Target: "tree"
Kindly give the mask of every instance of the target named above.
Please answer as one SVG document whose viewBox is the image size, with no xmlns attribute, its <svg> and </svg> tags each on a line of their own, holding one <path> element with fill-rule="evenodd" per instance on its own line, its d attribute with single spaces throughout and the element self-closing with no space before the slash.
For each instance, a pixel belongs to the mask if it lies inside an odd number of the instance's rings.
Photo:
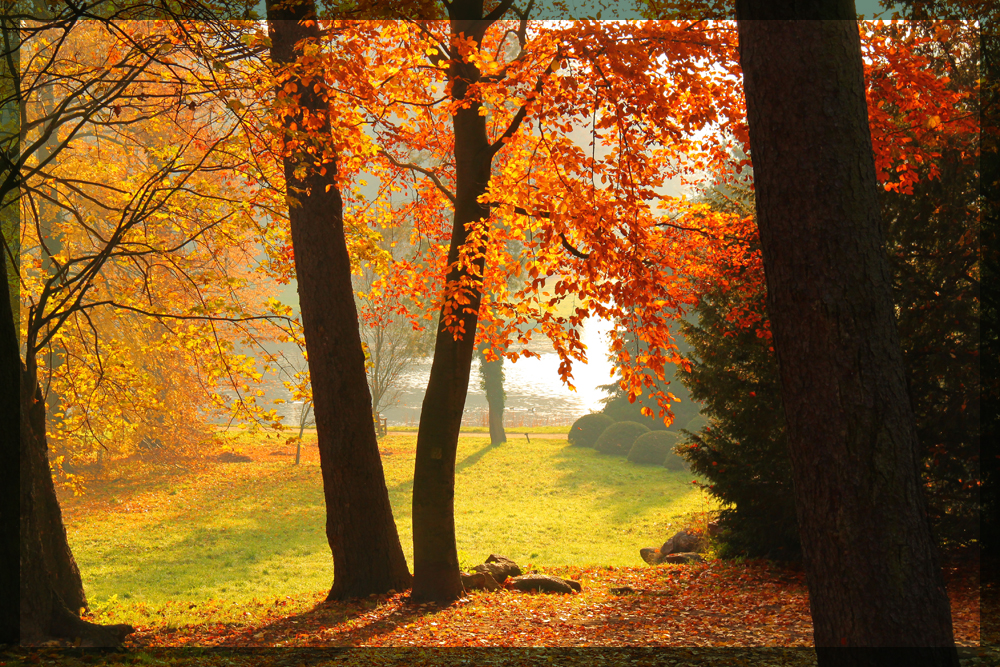
<svg viewBox="0 0 1000 667">
<path fill-rule="evenodd" d="M 275 65 L 275 114 L 278 125 L 275 132 L 284 173 L 296 273 L 312 389 L 327 512 L 327 535 L 334 561 L 334 580 L 327 599 L 340 599 L 407 589 L 411 580 L 396 530 L 379 455 L 365 371 L 365 362 L 351 280 L 351 261 L 345 238 L 344 213 L 338 178 L 336 134 L 339 129 L 331 121 L 332 78 L 336 73 L 319 50 L 320 31 L 313 2 L 267 2 L 267 11 L 272 60 Z M 352 55 L 364 53 L 364 46 L 340 44 L 340 48 Z"/>
<path fill-rule="evenodd" d="M 426 177 L 424 205 L 414 216 L 415 234 L 427 240 L 427 271 L 401 275 L 399 283 L 411 285 L 416 298 L 434 294 L 441 313 L 432 371 L 421 417 L 414 485 L 414 598 L 447 602 L 462 594 L 453 531 L 454 460 L 476 335 L 496 349 L 508 350 L 511 337 L 527 343 L 532 331 L 543 330 L 563 357 L 560 373 L 569 382 L 572 359 L 586 359 L 576 326 L 590 313 L 611 317 L 633 307 L 647 342 L 661 354 L 643 354 L 631 360 L 619 344 L 628 369 L 651 366 L 657 375 L 673 347 L 661 307 L 680 303 L 689 281 L 684 270 L 706 238 L 654 215 L 657 204 L 676 212 L 688 205 L 656 194 L 653 183 L 683 169 L 679 155 L 693 145 L 677 141 L 678 126 L 697 127 L 737 114 L 734 98 L 723 96 L 716 111 L 707 90 L 717 90 L 714 70 L 692 72 L 687 57 L 715 58 L 712 49 L 726 43 L 725 32 L 696 24 L 644 26 L 587 26 L 585 30 L 529 28 L 526 14 L 505 1 L 488 13 L 478 2 L 450 4 L 449 34 L 440 35 L 440 25 L 420 22 L 383 25 L 382 38 L 402 47 L 377 51 L 370 67 L 374 80 L 365 86 L 372 98 L 369 108 L 389 178 Z M 616 147 L 598 159 L 583 159 L 583 152 L 566 134 L 574 121 L 590 125 L 593 143 Z M 569 318 L 556 315 L 557 304 L 576 295 L 581 304 Z M 431 152 L 438 169 L 407 161 L 418 150 Z M 625 91 L 652 90 L 650 101 L 634 105 Z M 558 74 L 560 60 L 576 62 L 578 75 Z M 710 139 L 702 160 L 709 161 L 723 152 Z M 632 373 L 629 393 L 641 393 L 645 380 Z M 508 290 L 508 277 L 523 276 L 522 289 Z M 450 119 L 454 135 L 443 137 L 438 128 Z M 441 214 L 442 204 L 455 210 L 449 225 Z M 515 23 L 498 21 L 509 9 L 519 17 Z M 519 49 L 504 48 L 510 36 L 517 38 Z M 653 82 L 636 81 L 637 73 L 649 74 Z M 657 144 L 656 154 L 642 154 L 649 144 Z M 524 248 L 520 256 L 510 256 L 510 247 Z M 430 53 L 431 68 L 418 60 Z"/>
<path fill-rule="evenodd" d="M 213 90 L 197 78 L 198 59 L 169 31 L 151 34 L 143 22 L 117 24 L 106 16 L 117 8 L 93 5 L 86 8 L 65 7 L 56 14 L 4 14 L 20 42 L 5 42 L 4 63 L 12 62 L 14 52 L 31 56 L 25 67 L 10 68 L 12 82 L 5 80 L 4 108 L 18 108 L 19 132 L 4 136 L 2 191 L 5 222 L 19 209 L 25 218 L 18 244 L 25 260 L 17 274 L 27 301 L 19 314 L 24 333 L 19 372 L 19 417 L 20 639 L 29 643 L 49 636 L 77 638 L 85 645 L 116 645 L 132 629 L 128 626 L 97 626 L 78 618 L 88 603 L 67 541 L 47 456 L 46 405 L 38 375 L 46 346 L 72 326 L 87 330 L 99 346 L 96 313 L 111 310 L 142 314 L 156 321 L 183 319 L 229 321 L 236 319 L 204 306 L 198 314 L 159 311 L 154 295 L 160 283 L 149 268 L 199 237 L 210 238 L 217 221 L 194 220 L 191 228 L 179 224 L 176 235 L 159 236 L 167 209 L 174 203 L 192 205 L 204 194 L 205 172 L 233 166 L 219 159 L 233 126 L 209 121 L 182 127 L 176 117 L 158 129 L 178 142 L 159 153 L 122 183 L 60 177 L 59 168 L 77 150 L 90 151 L 111 133 L 120 138 L 140 133 L 180 104 L 155 90 L 164 83 L 142 79 L 150 73 L 164 74 L 213 109 Z M 107 294 L 109 282 L 121 263 L 133 268 L 129 283 L 144 286 L 151 302 L 143 305 Z M 77 224 L 76 248 L 50 226 L 69 220 Z M 82 47 L 77 41 L 83 33 L 99 39 Z M 43 90 L 51 91 L 55 107 L 45 107 Z M 14 261 L 5 230 L 4 256 Z M 216 33 L 216 44 L 227 45 L 224 31 Z M 62 220 L 52 212 L 55 208 L 69 213 Z M 102 366 L 100 350 L 90 360 Z M 102 44 L 110 47 L 101 53 L 92 47 Z M 104 211 L 86 211 L 90 205 Z"/>
<path fill-rule="evenodd" d="M 880 664 L 875 654 L 834 652 L 833 647 L 928 646 L 907 656 L 910 664 L 957 665 L 948 602 L 919 484 L 916 433 L 906 391 L 902 354 L 894 321 L 889 270 L 881 236 L 875 167 L 864 94 L 863 64 L 853 2 L 811 7 L 792 15 L 802 20 L 767 20 L 790 8 L 744 1 L 737 4 L 740 51 L 756 186 L 756 206 L 768 296 L 768 310 L 780 372 L 801 539 L 820 664 Z"/>
<path fill-rule="evenodd" d="M 381 239 L 377 242 L 378 250 L 369 261 L 361 262 L 356 272 L 355 283 L 362 341 L 365 348 L 369 390 L 372 396 L 373 412 L 376 417 L 397 401 L 400 391 L 399 384 L 405 374 L 410 371 L 417 358 L 425 356 L 428 350 L 430 333 L 416 313 L 417 306 L 390 277 L 397 262 L 412 259 L 416 252 L 406 241 L 404 234 L 410 231 L 393 220 L 385 225 L 381 231 Z"/>
<path fill-rule="evenodd" d="M 940 154 L 910 167 L 918 180 L 909 182 L 910 194 L 882 188 L 880 203 L 907 380 L 921 449 L 921 469 L 935 540 L 939 547 L 966 545 L 978 540 L 979 428 L 978 326 L 979 296 L 977 158 L 978 133 L 959 128 L 941 128 L 934 137 L 915 137 L 909 122 L 871 123 L 877 153 L 880 144 L 902 135 Z M 683 372 L 683 382 L 705 403 L 711 426 L 690 435 L 686 456 L 696 471 L 710 481 L 709 491 L 727 506 L 720 515 L 726 554 L 797 558 L 800 553 L 778 375 L 765 308 L 765 289 L 759 261 L 730 267 L 728 288 L 713 282 L 695 310 L 699 320 L 684 325 L 685 338 L 694 344 L 690 372 Z M 928 57 L 926 67 L 955 89 L 974 91 L 975 36 L 956 29 L 945 40 L 912 49 Z M 752 203 L 752 176 L 744 172 L 744 183 L 735 187 L 713 184 L 704 197 L 721 210 L 743 210 Z M 885 85 L 895 88 L 898 75 L 873 58 L 865 67 L 869 94 Z M 913 22 L 891 29 L 896 43 L 934 31 L 938 24 Z M 755 233 L 737 241 L 753 256 L 760 256 Z M 877 95 L 882 108 L 899 108 L 895 102 Z M 974 96 L 954 110 L 974 110 Z"/>
<path fill-rule="evenodd" d="M 480 379 L 480 385 L 484 392 L 488 403 L 488 422 L 491 442 L 491 446 L 497 446 L 507 441 L 503 423 L 506 394 L 504 386 L 505 378 L 503 367 L 503 356 L 497 356 L 494 360 L 487 357 L 488 344 L 484 342 L 479 345 L 476 352 L 479 363 Z"/>
</svg>

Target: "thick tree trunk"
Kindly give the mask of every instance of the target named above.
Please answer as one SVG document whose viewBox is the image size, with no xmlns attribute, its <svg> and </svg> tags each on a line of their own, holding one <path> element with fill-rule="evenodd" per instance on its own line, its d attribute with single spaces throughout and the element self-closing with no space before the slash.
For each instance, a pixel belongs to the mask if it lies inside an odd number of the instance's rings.
<svg viewBox="0 0 1000 667">
<path fill-rule="evenodd" d="M 19 524 L 18 512 L 20 487 L 19 446 L 20 424 L 20 362 L 18 340 L 7 282 L 6 255 L 0 245 L 0 275 L 4 275 L 3 292 L 0 296 L 0 384 L 0 435 L 0 465 L 2 501 L 0 515 L 0 644 L 19 644 L 20 611 Z"/>
<path fill-rule="evenodd" d="M 48 461 L 45 433 L 45 404 L 35 376 L 34 365 L 29 357 L 27 366 L 20 364 L 19 471 L 20 477 L 19 510 L 20 548 L 20 633 L 22 643 L 37 642 L 50 637 L 80 640 L 83 646 L 117 646 L 135 629 L 127 625 L 100 626 L 83 621 L 78 616 L 87 606 L 80 575 L 68 543 Z"/>
<path fill-rule="evenodd" d="M 433 360 L 419 423 L 413 493 L 414 579 L 412 596 L 415 601 L 451 602 L 464 593 L 459 573 L 454 520 L 454 489 L 457 446 L 469 381 L 481 295 L 481 283 L 471 282 L 465 294 L 469 302 L 459 305 L 454 300 L 444 304 L 437 334 Z M 493 152 L 488 138 L 485 117 L 479 114 L 480 104 L 474 101 L 453 115 L 456 174 L 456 202 L 451 243 L 448 258 L 452 267 L 447 276 L 448 285 L 454 285 L 469 277 L 469 271 L 453 266 L 468 238 L 467 224 L 489 219 L 489 209 L 477 200 L 486 190 L 490 175 Z M 451 19 L 451 35 L 481 36 L 481 21 L 467 20 L 469 16 L 482 17 L 482 1 L 466 3 L 455 3 L 449 10 L 453 17 L 461 10 L 463 19 Z M 480 73 L 474 64 L 452 61 L 449 70 L 453 99 L 463 99 L 470 84 L 478 80 Z M 455 317 L 462 335 L 457 338 L 448 327 L 450 317 Z M 475 266 L 481 274 L 483 262 L 481 254 Z"/>
<path fill-rule="evenodd" d="M 327 535 L 334 561 L 334 578 L 328 599 L 359 597 L 407 589 L 411 581 L 394 522 L 377 443 L 350 272 L 350 260 L 344 235 L 342 199 L 336 184 L 336 157 L 319 149 L 307 153 L 308 139 L 284 159 L 284 166 L 300 305 L 307 348 L 327 512 Z M 300 40 L 319 37 L 312 0 L 289 7 L 290 2 L 269 2 L 267 7 L 272 59 L 279 65 L 294 64 L 302 50 L 294 47 Z M 288 130 L 293 123 L 303 128 L 303 113 L 322 119 L 320 137 L 331 132 L 327 105 L 313 89 L 314 82 L 305 80 L 294 69 L 287 81 L 296 87 L 297 108 L 285 109 L 282 125 Z M 294 170 L 304 163 L 309 165 L 300 179 Z M 279 90 L 279 100 L 286 95 Z"/>
<path fill-rule="evenodd" d="M 851 3 L 829 3 L 843 20 L 748 20 L 771 17 L 769 3 L 738 3 L 740 49 L 746 94 L 759 228 L 768 290 L 768 309 L 780 371 L 802 546 L 820 665 L 878 665 L 899 657 L 872 651 L 836 651 L 828 647 L 914 647 L 903 660 L 910 665 L 957 665 L 948 600 L 931 536 L 918 474 L 918 446 L 895 323 L 888 265 L 881 235 L 873 155 L 868 122 L 858 28 Z"/>
</svg>

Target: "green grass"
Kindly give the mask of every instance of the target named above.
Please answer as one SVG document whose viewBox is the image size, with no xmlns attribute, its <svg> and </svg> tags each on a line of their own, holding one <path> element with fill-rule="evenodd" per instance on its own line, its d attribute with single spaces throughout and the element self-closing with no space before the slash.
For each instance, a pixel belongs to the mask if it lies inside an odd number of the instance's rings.
<svg viewBox="0 0 1000 667">
<path fill-rule="evenodd" d="M 329 588 L 334 571 L 324 531 L 325 516 L 320 467 L 314 460 L 293 467 L 290 458 L 271 455 L 275 442 L 244 434 L 237 439 L 234 447 L 259 459 L 252 463 L 203 463 L 195 469 L 177 470 L 140 480 L 126 478 L 95 488 L 81 498 L 65 499 L 67 531 L 92 604 L 103 619 L 145 625 L 152 615 L 173 625 L 197 622 L 209 616 L 216 622 L 255 616 L 278 599 L 307 606 Z M 638 465 L 588 449 L 568 447 L 563 440 L 513 440 L 501 447 L 490 447 L 488 438 L 469 438 L 459 440 L 455 508 L 460 563 L 467 568 L 482 562 L 491 552 L 508 556 L 523 566 L 642 565 L 638 549 L 658 545 L 697 512 L 712 509 L 688 472 L 671 472 L 661 467 Z M 412 565 L 411 499 L 415 436 L 390 436 L 380 442 L 387 485 L 407 560 Z"/>
</svg>

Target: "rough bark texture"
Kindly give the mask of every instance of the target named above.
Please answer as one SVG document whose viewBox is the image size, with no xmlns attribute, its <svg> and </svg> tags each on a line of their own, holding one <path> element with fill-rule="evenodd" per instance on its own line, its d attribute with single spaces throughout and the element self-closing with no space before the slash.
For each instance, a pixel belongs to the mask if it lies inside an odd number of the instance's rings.
<svg viewBox="0 0 1000 667">
<path fill-rule="evenodd" d="M 759 21 L 771 7 L 743 1 L 738 5 L 740 48 L 746 94 L 759 227 L 768 291 L 768 308 L 780 371 L 802 546 L 817 647 L 821 665 L 876 665 L 897 657 L 875 651 L 826 650 L 830 647 L 938 647 L 912 651 L 905 661 L 911 665 L 957 665 L 948 600 L 931 536 L 918 474 L 918 447 L 894 317 L 889 271 L 881 235 L 873 155 L 868 123 L 858 29 L 851 12 L 836 21 L 796 20 Z"/>
<path fill-rule="evenodd" d="M 68 543 L 48 461 L 45 431 L 45 403 L 37 382 L 34 362 L 30 355 L 25 365 L 19 361 L 19 490 L 20 638 L 22 643 L 34 643 L 50 638 L 79 639 L 82 646 L 116 646 L 135 629 L 127 625 L 101 626 L 81 620 L 78 615 L 87 605 L 80 575 Z M 6 342 L 4 354 L 9 356 L 9 336 L 5 336 Z"/>
<path fill-rule="evenodd" d="M 336 158 L 317 147 L 311 153 L 308 139 L 284 159 L 284 165 L 301 313 L 307 348 L 327 512 L 327 535 L 334 561 L 334 580 L 327 599 L 342 599 L 408 589 L 411 580 L 395 526 L 378 449 L 350 271 L 350 260 L 344 235 L 341 197 L 335 182 Z M 273 61 L 280 65 L 294 64 L 301 51 L 295 48 L 297 41 L 320 36 L 316 23 L 305 20 L 316 15 L 312 0 L 296 4 L 269 2 L 267 9 Z M 324 120 L 318 136 L 327 135 L 331 129 L 326 106 L 306 81 L 293 71 L 290 81 L 297 86 L 298 110 L 281 121 L 287 130 L 293 122 L 302 127 L 303 110 Z M 305 161 L 309 164 L 302 179 L 295 176 L 295 168 Z"/>
<path fill-rule="evenodd" d="M 454 517 L 455 464 L 458 440 L 470 374 L 481 295 L 480 287 L 465 293 L 470 301 L 455 312 L 465 333 L 458 338 L 448 329 L 444 309 L 439 323 L 432 365 L 421 413 L 417 443 L 413 493 L 414 576 L 412 596 L 417 601 L 449 602 L 459 598 L 463 592 L 456 547 Z M 454 264 L 468 237 L 466 224 L 489 219 L 489 208 L 478 201 L 489 181 L 493 152 L 487 135 L 486 118 L 479 114 L 480 104 L 474 101 L 453 115 L 456 179 L 456 203 L 448 263 Z M 488 24 L 482 21 L 482 0 L 467 2 L 454 2 L 449 8 L 452 37 L 464 34 L 479 41 Z M 453 99 L 463 99 L 470 84 L 478 80 L 480 73 L 474 64 L 452 60 L 449 69 Z M 447 276 L 448 284 L 455 284 L 468 274 L 466 270 L 452 267 Z M 476 266 L 481 272 L 483 261 L 480 256 Z"/>
<path fill-rule="evenodd" d="M 19 596 L 20 580 L 19 557 L 19 456 L 20 362 L 17 336 L 6 278 L 7 274 L 4 249 L 0 245 L 0 272 L 4 277 L 3 292 L 0 296 L 0 384 L 0 453 L 0 475 L 2 473 L 0 511 L 0 643 L 13 645 L 19 642 Z"/>
</svg>

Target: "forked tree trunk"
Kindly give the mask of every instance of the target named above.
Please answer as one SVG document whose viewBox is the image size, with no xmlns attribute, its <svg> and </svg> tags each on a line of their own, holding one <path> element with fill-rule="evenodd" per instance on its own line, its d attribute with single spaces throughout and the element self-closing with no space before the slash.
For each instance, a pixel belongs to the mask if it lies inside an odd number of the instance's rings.
<svg viewBox="0 0 1000 667">
<path fill-rule="evenodd" d="M 464 591 L 460 578 L 454 525 L 454 495 L 457 446 L 469 381 L 481 295 L 481 284 L 473 283 L 466 295 L 468 302 L 461 305 L 451 302 L 444 305 L 439 323 L 432 365 L 421 413 L 418 433 L 413 492 L 414 579 L 412 596 L 415 601 L 449 602 L 461 597 Z M 456 182 L 456 202 L 448 262 L 453 266 L 468 238 L 467 224 L 482 221 L 488 225 L 489 208 L 477 200 L 485 192 L 490 177 L 493 152 L 487 133 L 486 118 L 479 113 L 480 103 L 473 101 L 458 110 L 453 117 Z M 455 2 L 449 8 L 452 36 L 482 37 L 482 0 L 466 2 Z M 463 99 L 470 84 L 478 80 L 480 73 L 474 64 L 454 61 L 448 66 L 453 99 Z M 464 269 L 451 268 L 446 281 L 454 285 L 469 275 Z M 448 328 L 448 307 L 462 334 L 458 339 Z M 476 261 L 476 269 L 482 274 L 483 259 L 481 254 Z"/>
<path fill-rule="evenodd" d="M 327 535 L 334 561 L 334 580 L 327 599 L 343 599 L 408 589 L 411 580 L 395 526 L 378 449 L 350 271 L 350 260 L 344 235 L 342 198 L 336 184 L 336 157 L 305 154 L 300 143 L 299 152 L 285 156 L 284 163 L 296 273 L 307 350 L 327 514 Z M 295 63 L 301 51 L 300 39 L 319 39 L 313 2 L 268 1 L 267 8 L 272 60 L 283 67 Z M 322 121 L 320 136 L 331 132 L 327 106 L 313 89 L 313 81 L 305 81 L 294 69 L 287 81 L 296 87 L 299 108 L 282 117 L 283 128 L 303 127 L 303 110 Z M 303 178 L 296 177 L 295 168 L 308 160 Z"/>
<path fill-rule="evenodd" d="M 752 20 L 774 18 L 775 3 L 742 0 L 738 4 L 740 51 L 746 93 L 758 220 L 768 291 L 768 309 L 780 371 L 801 539 L 820 665 L 958 665 L 948 601 L 930 532 L 918 471 L 918 446 L 894 316 L 889 270 L 882 237 L 858 30 L 852 3 L 813 3 L 811 12 L 783 18 L 837 18 L 842 20 Z M 907 653 L 838 649 L 845 647 L 911 647 Z"/>
</svg>

